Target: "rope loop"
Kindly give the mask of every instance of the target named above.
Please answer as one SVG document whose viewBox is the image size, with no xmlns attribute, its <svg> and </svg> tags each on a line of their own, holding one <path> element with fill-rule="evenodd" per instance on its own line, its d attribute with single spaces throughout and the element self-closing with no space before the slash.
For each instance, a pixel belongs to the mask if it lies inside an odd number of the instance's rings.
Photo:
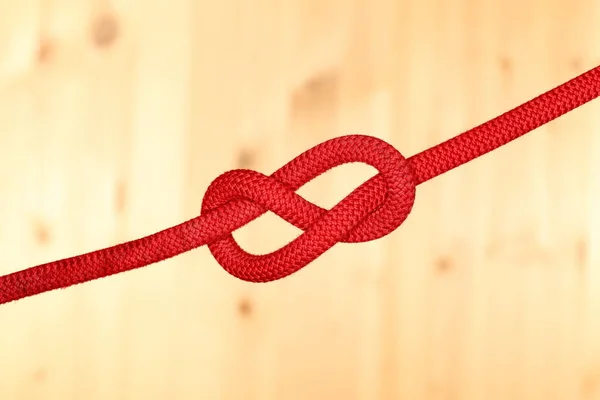
<svg viewBox="0 0 600 400">
<path fill-rule="evenodd" d="M 348 135 L 328 140 L 301 154 L 270 176 L 247 170 L 232 170 L 218 177 L 209 187 L 203 200 L 201 214 L 232 203 L 237 213 L 243 215 L 245 220 L 252 221 L 269 210 L 303 231 L 301 235 L 282 248 L 267 255 L 255 255 L 242 250 L 231 234 L 208 244 L 210 251 L 222 267 L 231 274 L 246 281 L 263 282 L 280 279 L 299 270 L 339 242 L 353 243 L 371 241 L 389 234 L 401 225 L 409 214 L 414 203 L 416 188 L 414 175 L 406 159 L 393 146 L 378 138 L 362 135 Z M 309 202 L 295 193 L 300 187 L 336 166 L 359 161 L 373 167 L 380 172 L 360 186 L 330 210 L 326 210 Z"/>
</svg>

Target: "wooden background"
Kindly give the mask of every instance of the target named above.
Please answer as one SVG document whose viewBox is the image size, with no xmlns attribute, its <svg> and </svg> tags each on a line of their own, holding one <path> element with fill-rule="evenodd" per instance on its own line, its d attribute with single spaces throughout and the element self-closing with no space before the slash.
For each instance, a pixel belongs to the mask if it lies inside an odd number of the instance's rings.
<svg viewBox="0 0 600 400">
<path fill-rule="evenodd" d="M 460 133 L 600 64 L 599 0 L 251 0 L 191 1 L 1 0 L 0 9 L 0 274 L 145 236 L 198 215 L 206 186 L 221 173 L 240 166 L 270 173 L 310 146 L 342 134 L 363 133 L 383 138 L 409 156 Z M 224 272 L 205 248 L 135 271 L 0 306 L 0 399 L 413 399 L 600 399 L 600 101 L 595 101 L 511 144 L 419 187 L 413 213 L 399 230 L 373 243 L 337 246 L 293 277 L 265 285 L 243 283 Z M 375 172 L 368 166 L 350 165 L 338 168 L 301 189 L 302 196 L 329 208 Z M 243 247 L 256 253 L 268 253 L 295 237 L 299 231 L 269 214 L 235 233 Z"/>
</svg>

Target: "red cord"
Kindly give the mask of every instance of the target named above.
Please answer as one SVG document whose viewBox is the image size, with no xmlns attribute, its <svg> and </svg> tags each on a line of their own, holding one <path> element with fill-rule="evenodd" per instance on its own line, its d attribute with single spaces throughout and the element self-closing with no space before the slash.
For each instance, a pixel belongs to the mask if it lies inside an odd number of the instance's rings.
<svg viewBox="0 0 600 400">
<path fill-rule="evenodd" d="M 556 118 L 600 96 L 600 66 L 498 117 L 449 140 L 407 159 L 389 144 L 377 138 L 359 135 L 344 136 L 326 141 L 301 154 L 270 176 L 248 170 L 233 170 L 218 177 L 209 187 L 203 201 L 200 216 L 176 226 L 143 238 L 101 250 L 41 265 L 0 277 L 0 304 L 122 272 L 164 260 L 206 244 L 214 257 L 230 274 L 247 281 L 264 282 L 282 278 L 299 270 L 339 242 L 354 243 L 378 239 L 392 232 L 406 219 L 414 202 L 416 186 L 495 149 Z M 323 209 L 305 200 L 294 192 L 303 185 L 332 168 L 349 162 L 363 162 L 376 168 L 380 173 L 364 183 L 330 210 Z M 260 256 L 247 253 L 234 241 L 231 233 L 269 210 L 304 231 L 298 238 L 275 252 Z"/>
</svg>

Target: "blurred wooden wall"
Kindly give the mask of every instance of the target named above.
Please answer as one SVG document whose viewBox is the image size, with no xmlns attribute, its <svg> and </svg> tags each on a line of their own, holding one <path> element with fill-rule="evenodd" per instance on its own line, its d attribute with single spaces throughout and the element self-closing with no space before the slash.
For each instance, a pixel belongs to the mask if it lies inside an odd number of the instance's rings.
<svg viewBox="0 0 600 400">
<path fill-rule="evenodd" d="M 198 215 L 206 186 L 221 173 L 240 166 L 270 173 L 312 145 L 342 134 L 363 133 L 383 138 L 409 156 L 460 133 L 600 64 L 600 2 L 593 0 L 279 0 L 168 1 L 4 0 L 0 2 L 0 274 L 145 236 Z M 243 283 L 224 272 L 205 247 L 143 269 L 0 306 L 0 400 L 35 399 L 411 399 L 600 399 L 600 99 L 493 153 L 420 186 L 412 214 L 401 228 L 386 238 L 367 244 L 339 245 L 291 278 L 265 285 Z M 370 166 L 350 165 L 336 169 L 299 190 L 307 199 L 329 208 L 374 173 Z M 299 233 L 270 214 L 235 233 L 243 247 L 255 253 L 271 252 Z"/>
</svg>

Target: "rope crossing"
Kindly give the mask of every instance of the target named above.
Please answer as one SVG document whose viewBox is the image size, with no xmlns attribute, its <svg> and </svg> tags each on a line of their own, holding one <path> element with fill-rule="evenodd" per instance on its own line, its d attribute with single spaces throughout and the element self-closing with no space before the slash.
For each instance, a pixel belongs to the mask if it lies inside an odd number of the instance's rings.
<svg viewBox="0 0 600 400">
<path fill-rule="evenodd" d="M 343 136 L 326 141 L 306 151 L 269 176 L 250 170 L 235 170 L 224 173 L 212 182 L 205 195 L 199 216 L 178 225 L 143 238 L 81 255 L 36 266 L 0 277 L 0 304 L 142 267 L 206 245 L 219 264 L 232 275 L 246 281 L 265 282 L 283 278 L 301 269 L 339 242 L 350 243 L 366 242 L 386 236 L 402 224 L 412 209 L 417 185 L 481 156 L 600 96 L 600 66 L 593 69 L 498 117 L 407 159 L 391 145 L 374 137 L 359 135 Z M 360 186 L 329 211 L 305 200 L 295 193 L 300 187 L 336 166 L 359 161 L 378 169 L 378 174 Z M 235 242 L 232 233 L 268 211 L 272 212 L 304 232 L 283 248 L 266 255 L 250 255 Z"/>
</svg>

